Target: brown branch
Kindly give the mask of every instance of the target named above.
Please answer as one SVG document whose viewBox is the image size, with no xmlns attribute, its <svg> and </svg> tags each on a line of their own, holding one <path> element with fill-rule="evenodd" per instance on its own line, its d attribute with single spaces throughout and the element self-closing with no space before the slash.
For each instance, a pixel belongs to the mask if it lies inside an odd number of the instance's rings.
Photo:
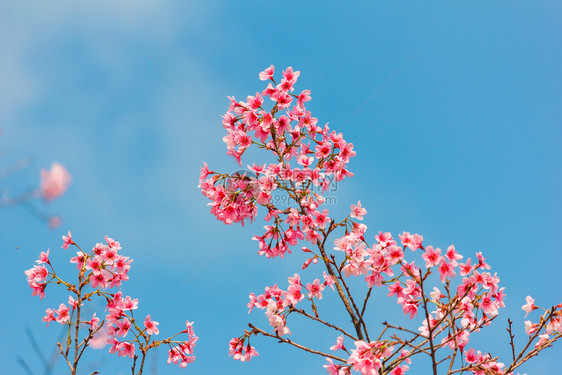
<svg viewBox="0 0 562 375">
<path fill-rule="evenodd" d="M 277 334 L 271 334 L 261 329 L 256 327 L 252 324 L 248 322 L 248 326 L 252 329 L 255 334 L 259 333 L 265 336 L 274 338 L 279 340 L 280 342 L 289 344 L 294 346 L 300 349 L 313 354 L 321 355 L 321 356 L 337 360 L 341 362 L 345 363 L 348 362 L 344 359 L 333 355 L 328 353 L 326 353 L 309 348 L 297 343 L 293 342 L 292 340 L 288 339 L 282 337 Z"/>
<path fill-rule="evenodd" d="M 335 285 L 339 295 L 351 319 L 357 333 L 357 337 L 361 340 L 365 339 L 361 330 L 361 324 L 354 312 L 352 308 L 349 300 L 346 296 L 344 291 L 332 267 L 329 259 L 327 256 L 324 246 L 326 240 L 332 228 L 334 222 L 332 221 L 322 243 L 317 243 L 317 247 L 318 247 L 322 255 L 322 259 L 330 276 L 332 276 Z M 302 205 L 300 209 L 304 212 Z"/>
<path fill-rule="evenodd" d="M 508 326 L 507 330 L 509 334 L 510 338 L 510 344 L 512 352 L 512 356 L 514 362 L 516 358 L 515 353 L 514 336 L 512 332 L 512 324 L 513 322 L 508 317 Z"/>
<path fill-rule="evenodd" d="M 365 312 L 368 300 L 369 300 L 371 293 L 371 292 L 373 288 L 371 286 L 368 290 L 367 294 L 364 300 L 362 309 L 360 315 L 363 316 Z"/>
<path fill-rule="evenodd" d="M 386 327 L 402 331 L 410 333 L 416 336 L 416 338 L 421 337 L 427 339 L 426 337 L 418 333 L 413 331 L 399 326 L 395 326 L 385 321 L 383 323 Z"/>
<path fill-rule="evenodd" d="M 72 373 L 74 371 L 73 367 L 69 360 L 67 355 L 63 349 L 62 345 L 58 342 L 57 341 L 57 345 L 59 348 L 61 353 L 66 361 L 68 366 Z"/>
<path fill-rule="evenodd" d="M 532 357 L 537 356 L 540 351 L 549 347 L 562 336 L 562 332 L 558 334 L 546 342 L 542 345 L 532 350 L 524 357 L 518 362 L 514 368 L 514 369 L 518 367 L 527 361 Z"/>
<path fill-rule="evenodd" d="M 135 355 L 133 359 L 133 363 L 131 368 L 132 372 L 132 375 L 135 375 L 135 371 L 136 363 L 138 356 L 139 355 Z"/>
<path fill-rule="evenodd" d="M 142 375 L 145 361 L 146 357 L 147 350 L 145 349 L 143 349 L 142 352 L 142 356 L 141 365 L 139 371 L 137 375 Z"/>
<path fill-rule="evenodd" d="M 391 338 L 395 339 L 398 342 L 402 344 L 410 347 L 426 354 L 429 356 L 432 355 L 428 352 L 427 352 L 426 348 L 422 348 L 423 343 L 421 344 L 416 345 L 412 344 L 412 341 L 404 340 L 398 337 L 397 335 L 393 335 Z"/>
<path fill-rule="evenodd" d="M 98 331 L 102 328 L 105 323 L 105 320 L 103 320 L 100 325 L 99 327 L 98 327 L 94 330 L 90 330 L 90 332 L 88 336 L 83 340 L 79 346 L 81 346 L 82 347 L 78 356 L 78 360 L 80 360 L 81 357 L 85 350 L 88 345 L 88 343 Z"/>
<path fill-rule="evenodd" d="M 458 317 L 453 317 L 453 313 L 450 309 L 449 314 L 451 320 L 450 325 L 451 326 L 453 331 L 453 335 L 451 339 L 446 341 L 449 341 L 453 339 L 454 339 L 454 351 L 446 374 L 450 374 L 454 364 L 458 350 L 458 345 L 456 337 L 460 332 L 459 330 L 457 333 L 457 328 L 455 324 L 456 321 Z M 449 287 L 449 283 L 448 281 L 446 285 L 445 283 L 445 288 L 450 302 L 451 300 L 450 291 Z"/>
<path fill-rule="evenodd" d="M 360 325 L 359 329 L 362 326 L 366 336 L 368 342 L 369 341 L 370 342 L 369 336 L 368 334 L 366 325 L 362 317 L 362 315 L 358 308 L 346 283 L 344 277 L 341 273 L 340 269 L 337 266 L 336 269 L 338 273 L 338 277 L 341 281 L 345 289 L 347 295 L 357 315 Z M 332 254 L 331 258 L 334 263 L 335 265 L 335 257 Z"/>
<path fill-rule="evenodd" d="M 334 329 L 339 331 L 342 332 L 342 333 L 355 341 L 358 339 L 341 328 L 325 321 L 321 319 L 311 315 L 307 313 L 302 309 L 296 309 L 292 306 L 289 311 L 290 312 L 295 312 L 327 326 Z"/>
<path fill-rule="evenodd" d="M 507 373 L 511 372 L 522 363 L 518 364 L 517 363 L 521 358 L 529 347 L 532 342 L 539 334 L 543 327 L 547 324 L 550 319 L 554 314 L 554 312 L 555 308 L 553 306 L 552 308 L 547 315 L 547 317 L 542 321 L 534 334 L 529 339 L 527 343 L 523 349 L 521 351 L 517 357 L 507 369 L 506 372 Z"/>
<path fill-rule="evenodd" d="M 430 356 L 432 361 L 432 365 L 433 375 L 437 375 L 437 364 L 435 354 L 435 350 L 433 342 L 433 330 L 430 317 L 429 311 L 427 307 L 427 301 L 423 287 L 423 278 L 421 268 L 420 270 L 420 280 L 419 282 L 423 301 L 423 305 L 427 322 L 428 330 L 428 337 L 431 351 Z"/>
</svg>

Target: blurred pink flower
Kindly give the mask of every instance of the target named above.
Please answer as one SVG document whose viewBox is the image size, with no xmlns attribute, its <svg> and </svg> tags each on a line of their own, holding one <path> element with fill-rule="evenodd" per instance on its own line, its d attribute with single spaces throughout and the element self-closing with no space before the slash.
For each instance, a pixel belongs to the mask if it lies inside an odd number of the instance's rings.
<svg viewBox="0 0 562 375">
<path fill-rule="evenodd" d="M 54 229 L 60 226 L 62 222 L 60 216 L 51 216 L 49 219 L 49 227 L 52 229 Z"/>
<path fill-rule="evenodd" d="M 41 193 L 44 199 L 50 201 L 55 199 L 60 196 L 64 193 L 71 182 L 71 177 L 65 167 L 58 163 L 54 162 L 51 166 L 50 170 L 43 169 L 41 172 Z"/>
</svg>

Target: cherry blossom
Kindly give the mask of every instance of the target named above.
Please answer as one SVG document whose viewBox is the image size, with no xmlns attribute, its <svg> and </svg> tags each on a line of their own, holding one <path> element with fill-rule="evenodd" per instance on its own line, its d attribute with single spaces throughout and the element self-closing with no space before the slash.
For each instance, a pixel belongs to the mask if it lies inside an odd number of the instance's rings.
<svg viewBox="0 0 562 375">
<path fill-rule="evenodd" d="M 71 245 L 75 243 L 73 242 L 70 230 L 69 229 L 67 236 L 62 235 L 63 242 L 64 240 L 62 247 L 63 249 L 67 250 L 70 244 Z"/>
<path fill-rule="evenodd" d="M 377 230 L 372 244 L 367 238 L 367 225 L 360 223 L 367 211 L 360 201 L 351 205 L 349 215 L 342 219 L 335 218 L 323 195 L 332 184 L 353 176 L 348 164 L 356 155 L 353 144 L 326 124 L 320 127 L 319 120 L 306 107 L 311 99 L 311 91 L 306 89 L 295 95 L 300 72 L 290 67 L 284 69 L 280 81 L 274 78 L 275 68 L 271 66 L 259 74 L 260 80 L 267 81 L 266 88 L 243 101 L 230 97 L 228 111 L 223 117 L 223 126 L 228 134 L 223 138 L 227 152 L 240 166 L 247 150 L 253 147 L 269 153 L 268 163 L 248 165 L 248 173 L 226 174 L 210 170 L 207 164 L 202 166 L 199 183 L 203 195 L 208 198 L 211 213 L 225 224 L 253 222 L 262 209 L 265 222 L 262 232 L 254 235 L 259 254 L 269 258 L 285 258 L 300 248 L 307 258 L 298 262 L 303 270 L 314 273 L 321 267 L 324 282 L 313 276 L 313 282 L 304 282 L 299 274 L 289 276 L 286 290 L 276 284 L 265 288 L 264 294 L 249 293 L 248 311 L 262 309 L 271 328 L 270 333 L 250 323 L 243 336 L 231 339 L 229 353 L 235 360 L 248 361 L 255 349 L 249 343 L 251 337 L 261 335 L 326 358 L 324 367 L 329 374 L 350 374 L 355 371 L 365 374 L 389 373 L 399 375 L 410 369 L 414 355 L 430 355 L 434 375 L 440 366 L 464 366 L 460 359 L 463 354 L 468 365 L 463 371 L 479 375 L 486 373 L 509 374 L 521 363 L 503 364 L 490 355 L 466 348 L 472 336 L 491 324 L 505 305 L 505 288 L 501 287 L 499 275 L 486 271 L 491 269 L 481 252 L 461 263 L 466 258 L 451 244 L 444 253 L 439 247 L 425 243 L 422 235 L 404 231 L 395 239 L 389 231 Z M 387 295 L 395 299 L 407 320 L 419 321 L 417 332 L 388 322 L 380 335 L 372 332 L 371 319 L 364 319 L 369 300 L 379 287 L 388 290 Z M 309 348 L 284 336 L 292 333 L 287 325 L 299 316 L 342 334 L 331 348 L 332 354 Z M 540 323 L 524 322 L 530 341 L 521 354 L 532 356 L 527 349 L 535 347 L 541 350 L 562 336 L 562 304 L 545 311 Z M 340 299 L 347 313 L 344 324 L 325 320 L 321 304 L 326 285 L 334 291 L 328 297 Z M 523 309 L 527 314 L 538 308 L 529 296 Z M 283 204 L 273 199 L 274 194 L 285 194 L 293 204 Z M 344 337 L 354 340 L 355 348 L 348 353 L 343 344 Z M 361 286 L 367 291 L 360 296 Z M 352 329 L 344 328 L 351 322 Z"/>
<path fill-rule="evenodd" d="M 50 170 L 43 169 L 41 172 L 41 193 L 45 200 L 50 201 L 55 199 L 63 194 L 64 194 L 71 182 L 71 177 L 65 167 L 58 163 L 52 163 Z"/>
<path fill-rule="evenodd" d="M 128 274 L 133 260 L 118 251 L 122 249 L 119 242 L 105 235 L 105 243 L 97 243 L 90 252 L 83 251 L 74 241 L 69 230 L 68 236 L 63 236 L 63 249 L 73 244 L 78 250 L 75 256 L 70 257 L 69 263 L 76 264 L 77 282 L 67 282 L 55 271 L 52 264 L 53 260 L 49 252 L 41 252 L 35 266 L 25 272 L 32 294 L 43 298 L 48 284 L 60 285 L 72 294 L 68 298 L 68 304 L 61 303 L 57 309 L 47 308 L 42 319 L 48 326 L 52 321 L 75 328 L 79 331 L 83 328 L 88 330 L 84 335 L 70 328 L 65 344 L 59 343 L 59 348 L 69 367 L 71 374 L 75 375 L 81 351 L 88 347 L 101 348 L 110 342 L 109 353 L 115 353 L 120 357 L 134 358 L 139 355 L 143 358 L 137 375 L 143 372 L 144 358 L 149 350 L 164 344 L 170 347 L 168 362 L 178 364 L 183 368 L 196 359 L 193 354 L 198 338 L 194 333 L 193 322 L 186 321 L 186 328 L 177 334 L 158 341 L 152 337 L 159 334 L 158 322 L 153 321 L 150 314 L 145 317 L 142 329 L 134 318 L 133 311 L 139 309 L 139 300 L 123 293 L 121 289 L 116 291 L 111 289 L 121 287 L 123 283 L 129 279 Z M 105 303 L 105 317 L 99 317 L 95 311 L 89 321 L 80 316 L 83 306 L 91 301 L 95 296 Z M 181 334 L 187 334 L 186 341 L 175 337 Z M 72 348 L 77 355 L 72 358 L 68 355 Z M 135 375 L 136 360 L 132 368 Z"/>
<path fill-rule="evenodd" d="M 538 309 L 538 307 L 534 305 L 535 301 L 531 296 L 527 296 L 526 299 L 526 304 L 522 306 L 522 310 L 523 310 L 526 312 L 525 317 L 532 311 Z"/>
</svg>

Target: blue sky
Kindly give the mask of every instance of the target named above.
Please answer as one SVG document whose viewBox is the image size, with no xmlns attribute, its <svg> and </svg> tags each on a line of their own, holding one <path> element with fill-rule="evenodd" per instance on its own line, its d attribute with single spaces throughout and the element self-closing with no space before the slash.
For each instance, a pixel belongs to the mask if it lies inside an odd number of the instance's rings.
<svg viewBox="0 0 562 375">
<path fill-rule="evenodd" d="M 60 264 L 67 255 L 60 247 L 60 236 L 69 228 L 80 245 L 92 246 L 107 234 L 120 241 L 126 253 L 135 259 L 126 292 L 141 299 L 141 312 L 152 313 L 219 248 L 220 252 L 155 315 L 163 334 L 176 332 L 186 319 L 195 320 L 198 336 L 197 361 L 185 371 L 191 374 L 302 374 L 321 373 L 322 361 L 261 337 L 253 341 L 261 356 L 246 365 L 227 358 L 227 340 L 240 334 L 249 320 L 267 325 L 260 311 L 247 316 L 247 295 L 277 282 L 283 287 L 305 258 L 298 252 L 281 261 L 257 257 L 253 233 L 261 233 L 261 223 L 242 228 L 225 226 L 215 220 L 196 186 L 200 167 L 205 160 L 216 171 L 236 170 L 238 165 L 225 154 L 222 130 L 212 121 L 227 110 L 227 94 L 242 98 L 263 88 L 256 74 L 272 63 L 279 69 L 290 65 L 302 72 L 297 89 L 312 89 L 310 108 L 318 119 L 339 131 L 349 118 L 390 77 L 394 78 L 341 130 L 358 152 L 350 167 L 356 176 L 340 185 L 332 212 L 342 214 L 359 198 L 370 212 L 365 219 L 372 237 L 379 230 L 420 232 L 428 244 L 445 247 L 452 243 L 466 255 L 483 250 L 508 291 L 507 305 L 493 328 L 473 343 L 502 356 L 509 355 L 504 325 L 509 316 L 522 328 L 524 313 L 519 309 L 528 293 L 542 306 L 560 303 L 562 153 L 559 149 L 562 135 L 560 115 L 562 42 L 561 37 L 562 5 L 556 1 L 390 2 L 262 2 L 96 1 L 64 1 L 46 4 L 0 1 L 0 118 L 2 165 L 32 154 L 34 165 L 3 183 L 17 190 L 38 179 L 39 170 L 55 160 L 66 165 L 74 180 L 67 194 L 46 208 L 65 217 L 61 228 L 52 232 L 19 207 L 0 211 L 0 263 L 1 373 L 26 374 L 16 359 L 20 355 L 36 375 L 42 373 L 40 363 L 26 336 L 24 328 L 29 327 L 45 352 L 49 354 L 60 330 L 40 322 L 44 309 L 59 304 L 56 292 L 41 301 L 31 297 L 23 273 L 43 250 L 49 247 Z M 291 325 L 295 339 L 326 349 L 337 337 L 331 332 L 312 329 L 296 320 Z M 556 373 L 562 348 L 549 348 L 520 371 L 532 374 Z M 97 351 L 86 362 L 109 374 L 127 372 L 127 362 Z M 398 311 L 396 305 L 380 298 L 372 315 L 373 324 Z M 179 374 L 182 370 L 165 365 L 166 353 L 160 350 L 156 361 L 158 374 Z M 201 111 L 156 64 L 160 64 L 205 108 Z M 325 308 L 337 315 L 337 304 L 326 301 Z M 61 361 L 55 373 L 66 373 Z M 313 269 L 305 277 L 317 277 Z"/>
</svg>

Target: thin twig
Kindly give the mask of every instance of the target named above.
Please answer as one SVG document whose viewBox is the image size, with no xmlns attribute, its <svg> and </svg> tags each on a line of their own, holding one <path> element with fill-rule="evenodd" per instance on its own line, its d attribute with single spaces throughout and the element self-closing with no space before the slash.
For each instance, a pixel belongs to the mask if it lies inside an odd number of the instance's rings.
<svg viewBox="0 0 562 375">
<path fill-rule="evenodd" d="M 346 360 L 328 353 L 326 353 L 309 348 L 297 343 L 293 342 L 292 340 L 288 339 L 282 337 L 277 334 L 271 334 L 261 329 L 254 326 L 253 324 L 249 323 L 248 326 L 252 329 L 254 333 L 259 333 L 265 336 L 274 338 L 279 340 L 280 342 L 289 344 L 294 346 L 298 348 L 313 354 L 321 355 L 321 356 L 337 360 L 346 364 Z"/>
<path fill-rule="evenodd" d="M 355 341 L 359 340 L 358 339 L 341 328 L 325 321 L 321 319 L 311 315 L 307 313 L 302 309 L 296 309 L 292 306 L 289 311 L 290 312 L 295 312 L 302 315 L 307 317 L 313 320 L 323 324 L 329 327 L 339 331 L 342 332 L 342 333 Z"/>
</svg>

